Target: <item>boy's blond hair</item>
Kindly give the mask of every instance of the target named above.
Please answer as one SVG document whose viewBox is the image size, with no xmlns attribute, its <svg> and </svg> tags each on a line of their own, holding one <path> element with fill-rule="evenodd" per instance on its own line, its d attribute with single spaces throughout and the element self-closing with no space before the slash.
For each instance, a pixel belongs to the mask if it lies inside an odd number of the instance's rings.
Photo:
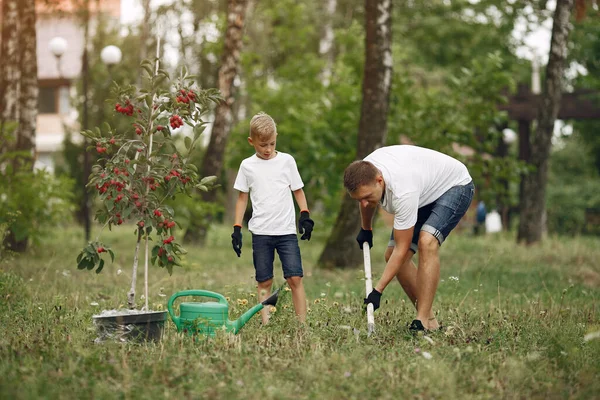
<svg viewBox="0 0 600 400">
<path fill-rule="evenodd" d="M 253 116 L 250 122 L 250 137 L 252 138 L 267 139 L 274 135 L 277 135 L 277 131 L 276 124 L 272 117 L 262 111 Z"/>
</svg>

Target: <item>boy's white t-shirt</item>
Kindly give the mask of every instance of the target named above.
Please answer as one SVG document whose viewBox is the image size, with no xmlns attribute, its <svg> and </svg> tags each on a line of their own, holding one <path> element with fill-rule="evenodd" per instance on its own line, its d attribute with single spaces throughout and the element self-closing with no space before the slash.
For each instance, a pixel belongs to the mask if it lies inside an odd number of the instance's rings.
<svg viewBox="0 0 600 400">
<path fill-rule="evenodd" d="M 242 161 L 234 185 L 234 189 L 244 192 L 249 193 L 252 204 L 253 213 L 248 225 L 249 232 L 259 235 L 269 235 L 278 236 L 296 233 L 295 212 L 292 191 L 301 189 L 304 185 L 293 157 L 287 153 L 277 152 L 276 156 L 268 160 L 261 159 L 256 154 Z"/>
<path fill-rule="evenodd" d="M 388 212 L 394 214 L 394 229 L 401 230 L 408 229 L 416 225 L 418 209 L 433 202 L 452 187 L 468 184 L 472 179 L 465 165 L 459 161 L 447 155 L 433 150 L 411 145 L 396 145 L 377 149 L 363 159 L 376 166 L 381 172 L 385 182 L 385 192 L 381 202 L 382 207 Z"/>
</svg>

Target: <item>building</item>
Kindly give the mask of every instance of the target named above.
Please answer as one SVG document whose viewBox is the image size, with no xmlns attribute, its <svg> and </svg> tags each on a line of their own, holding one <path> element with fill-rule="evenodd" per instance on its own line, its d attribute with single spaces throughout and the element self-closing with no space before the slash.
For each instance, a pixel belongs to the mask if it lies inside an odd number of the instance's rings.
<svg viewBox="0 0 600 400">
<path fill-rule="evenodd" d="M 84 41 L 83 24 L 76 8 L 77 1 L 67 0 L 37 0 L 36 5 L 37 52 L 39 95 L 36 140 L 36 167 L 53 170 L 53 154 L 60 150 L 65 137 L 65 125 L 75 127 L 78 113 L 70 104 L 70 100 L 74 94 L 74 85 L 81 73 L 82 57 Z M 90 35 L 94 32 L 95 18 L 99 12 L 105 13 L 116 20 L 120 19 L 121 0 L 90 0 Z M 50 50 L 50 41 L 57 37 L 63 37 L 67 43 L 66 52 L 59 58 L 55 57 Z"/>
</svg>

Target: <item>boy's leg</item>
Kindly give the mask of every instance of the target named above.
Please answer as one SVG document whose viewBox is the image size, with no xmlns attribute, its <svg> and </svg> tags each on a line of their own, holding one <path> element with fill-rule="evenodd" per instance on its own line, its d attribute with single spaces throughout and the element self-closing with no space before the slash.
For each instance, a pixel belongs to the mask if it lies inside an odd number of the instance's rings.
<svg viewBox="0 0 600 400">
<path fill-rule="evenodd" d="M 263 235 L 252 235 L 252 236 L 253 261 L 256 273 L 256 278 L 258 289 L 258 300 L 261 302 L 265 300 L 270 294 L 273 281 L 274 244 L 273 236 Z M 269 307 L 264 307 L 261 311 L 261 315 L 263 324 L 267 324 L 270 316 L 270 312 Z"/>
<path fill-rule="evenodd" d="M 273 279 L 268 280 L 263 282 L 258 282 L 258 299 L 260 303 L 270 296 Z M 268 323 L 270 316 L 270 306 L 262 308 L 261 313 L 262 321 L 263 325 Z"/>
<path fill-rule="evenodd" d="M 306 320 L 307 307 L 306 304 L 306 296 L 302 280 L 302 277 L 297 276 L 293 276 L 286 279 L 287 282 L 292 292 L 292 298 L 294 306 L 295 312 L 299 321 L 303 324 Z"/>
<path fill-rule="evenodd" d="M 292 292 L 292 297 L 295 310 L 298 320 L 303 323 L 306 319 L 307 308 L 306 303 L 306 296 L 302 280 L 303 272 L 300 251 L 298 244 L 298 240 L 295 234 L 285 235 L 280 237 L 276 247 L 282 265 L 284 276 Z"/>
</svg>

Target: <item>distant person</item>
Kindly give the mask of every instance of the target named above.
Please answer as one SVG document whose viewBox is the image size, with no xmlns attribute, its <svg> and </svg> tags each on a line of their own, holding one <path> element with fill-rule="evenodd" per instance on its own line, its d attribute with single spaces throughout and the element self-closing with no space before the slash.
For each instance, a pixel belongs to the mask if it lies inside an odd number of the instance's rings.
<svg viewBox="0 0 600 400">
<path fill-rule="evenodd" d="M 500 214 L 496 210 L 492 210 L 491 212 L 486 215 L 485 224 L 485 229 L 486 233 L 496 233 L 502 231 L 502 222 Z"/>
<path fill-rule="evenodd" d="M 351 197 L 359 202 L 361 221 L 361 229 L 356 239 L 362 249 L 364 241 L 373 247 L 372 220 L 378 205 L 394 215 L 393 231 L 385 253 L 386 266 L 381 278 L 373 290 L 364 301 L 365 305 L 372 303 L 375 310 L 379 308 L 382 293 L 395 276 L 418 311 L 409 328 L 413 332 L 439 329 L 440 325 L 432 311 L 432 307 L 440 275 L 439 248 L 468 209 L 475 190 L 471 177 L 465 165 L 451 157 L 433 150 L 410 145 L 397 145 L 377 149 L 362 160 L 351 163 L 346 169 L 344 175 L 344 185 Z M 418 249 L 420 252 L 418 270 L 411 260 Z"/>
<path fill-rule="evenodd" d="M 482 233 L 485 233 L 485 226 L 487 211 L 484 201 L 479 201 L 477 205 L 476 212 L 476 223 L 474 228 L 474 232 L 476 236 Z"/>
<path fill-rule="evenodd" d="M 310 216 L 301 178 L 295 160 L 291 155 L 275 150 L 278 135 L 275 122 L 269 115 L 261 112 L 255 115 L 250 121 L 250 135 L 247 140 L 250 145 L 254 147 L 255 154 L 242 161 L 233 187 L 239 192 L 235 210 L 234 232 L 231 236 L 233 249 L 239 257 L 241 255 L 242 239 L 241 227 L 249 196 L 251 200 L 253 212 L 247 227 L 252 234 L 253 261 L 258 285 L 259 302 L 270 296 L 273 280 L 274 253 L 276 249 L 283 268 L 284 276 L 292 292 L 292 298 L 296 314 L 300 322 L 305 322 L 307 309 L 305 292 L 302 281 L 303 271 L 300 251 L 296 234 L 295 211 L 292 196 L 292 192 L 301 211 L 297 229 L 302 235 L 301 240 L 310 240 L 314 224 Z M 265 307 L 262 312 L 262 321 L 265 325 L 269 319 L 269 310 Z"/>
</svg>

